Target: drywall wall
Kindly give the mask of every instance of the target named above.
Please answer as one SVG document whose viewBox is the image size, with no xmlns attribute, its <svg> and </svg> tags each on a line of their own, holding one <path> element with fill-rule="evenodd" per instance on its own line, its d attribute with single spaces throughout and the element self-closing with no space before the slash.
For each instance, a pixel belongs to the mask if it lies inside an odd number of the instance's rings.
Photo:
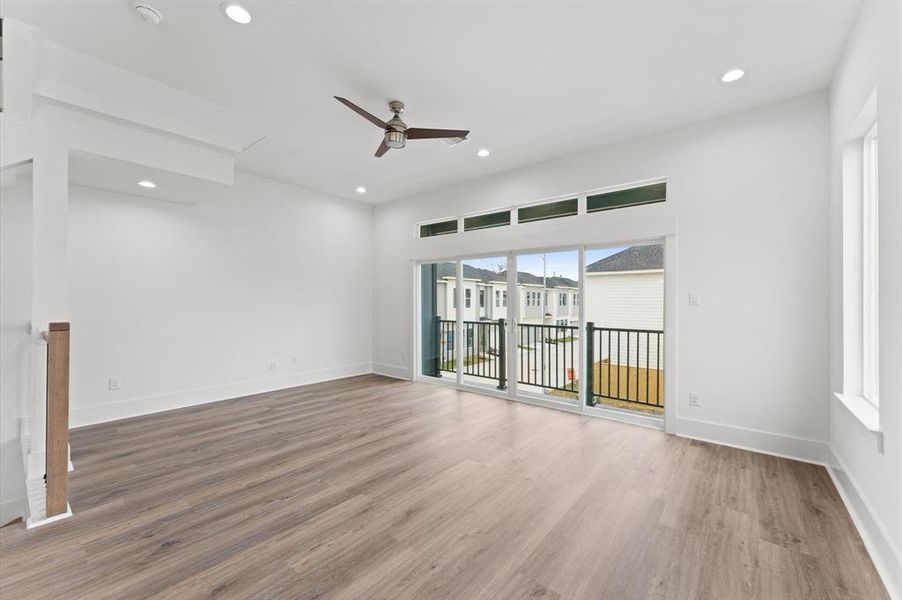
<svg viewBox="0 0 902 600">
<path fill-rule="evenodd" d="M 857 346 L 856 340 L 843 340 L 843 147 L 871 94 L 876 91 L 879 138 L 879 297 L 880 347 L 879 384 L 880 396 L 879 419 L 884 441 L 883 453 L 879 452 L 877 436 L 866 430 L 850 411 L 831 394 L 826 401 L 830 407 L 830 446 L 838 464 L 833 475 L 856 516 L 863 537 L 887 586 L 897 599 L 902 597 L 902 414 L 902 247 L 899 234 L 902 229 L 902 127 L 902 4 L 894 2 L 864 2 L 830 90 L 831 142 L 830 146 L 831 284 L 831 391 L 843 392 L 844 346 Z"/>
<path fill-rule="evenodd" d="M 72 427 L 370 371 L 371 361 L 371 207 L 340 200 L 243 173 L 236 173 L 235 186 L 208 183 L 175 202 L 163 202 L 87 187 L 69 186 L 69 311 L 72 329 L 71 423 Z M 109 378 L 119 379 L 119 390 L 109 390 Z"/>
<path fill-rule="evenodd" d="M 31 251 L 32 245 L 31 224 L 32 191 L 30 178 L 16 177 L 14 168 L 3 172 L 3 184 L 0 190 L 0 525 L 22 515 L 26 507 L 25 476 L 19 437 L 21 417 L 26 414 L 25 408 L 33 395 L 32 345 L 29 326 L 31 317 Z"/>
<path fill-rule="evenodd" d="M 374 298 L 374 367 L 378 372 L 411 377 L 414 303 L 412 258 L 444 257 L 585 243 L 590 245 L 675 235 L 676 271 L 676 378 L 676 432 L 822 461 L 829 430 L 826 397 L 828 390 L 828 254 L 827 173 L 828 115 L 826 94 L 820 93 L 618 144 L 378 206 L 374 218 L 375 285 Z M 658 177 L 668 178 L 668 202 L 658 204 L 417 241 L 415 222 L 514 205 L 576 192 Z M 689 290 L 702 294 L 701 307 L 687 307 Z M 688 391 L 700 392 L 701 407 L 688 406 Z"/>
</svg>

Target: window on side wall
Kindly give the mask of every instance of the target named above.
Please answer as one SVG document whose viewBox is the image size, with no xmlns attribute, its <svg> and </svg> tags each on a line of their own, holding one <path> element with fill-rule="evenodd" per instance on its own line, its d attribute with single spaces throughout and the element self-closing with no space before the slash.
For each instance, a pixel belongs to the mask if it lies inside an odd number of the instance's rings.
<svg viewBox="0 0 902 600">
<path fill-rule="evenodd" d="M 879 278 L 878 245 L 878 134 L 876 123 L 863 138 L 862 157 L 862 332 L 862 396 L 876 407 L 879 403 L 879 312 L 878 308 Z"/>
</svg>

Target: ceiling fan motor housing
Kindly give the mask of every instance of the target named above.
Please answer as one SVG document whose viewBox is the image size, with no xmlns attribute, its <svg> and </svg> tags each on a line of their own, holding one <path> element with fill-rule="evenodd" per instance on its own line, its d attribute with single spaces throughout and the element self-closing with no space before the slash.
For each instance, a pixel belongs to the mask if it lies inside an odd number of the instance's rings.
<svg viewBox="0 0 902 600">
<path fill-rule="evenodd" d="M 398 149 L 405 147 L 407 139 L 407 135 L 404 131 L 390 130 L 386 130 L 384 138 L 386 144 L 389 148 Z"/>
</svg>

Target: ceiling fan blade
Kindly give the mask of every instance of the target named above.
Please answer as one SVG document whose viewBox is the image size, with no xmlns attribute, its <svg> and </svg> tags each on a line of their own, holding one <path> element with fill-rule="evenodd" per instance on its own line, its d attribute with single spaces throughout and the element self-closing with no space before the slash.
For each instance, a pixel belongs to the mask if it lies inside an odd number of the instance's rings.
<svg viewBox="0 0 902 600">
<path fill-rule="evenodd" d="M 469 134 L 469 130 L 430 129 L 426 128 L 407 128 L 406 133 L 408 139 L 430 139 L 453 138 L 465 138 Z"/>
<path fill-rule="evenodd" d="M 376 152 L 375 153 L 375 157 L 380 157 L 384 155 L 390 148 L 389 147 L 386 143 L 384 139 L 383 139 Z"/>
<path fill-rule="evenodd" d="M 375 125 L 383 129 L 387 129 L 388 127 L 387 123 L 376 117 L 345 98 L 334 96 L 334 98 Z"/>
</svg>

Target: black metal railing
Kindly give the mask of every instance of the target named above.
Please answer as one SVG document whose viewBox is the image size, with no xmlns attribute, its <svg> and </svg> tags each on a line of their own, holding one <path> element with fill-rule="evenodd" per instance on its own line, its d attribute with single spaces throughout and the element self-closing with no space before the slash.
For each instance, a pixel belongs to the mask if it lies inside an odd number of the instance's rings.
<svg viewBox="0 0 902 600">
<path fill-rule="evenodd" d="M 463 321 L 464 340 L 463 374 L 490 379 L 498 380 L 500 389 L 506 389 L 506 380 L 505 339 L 506 335 L 504 318 L 496 321 Z"/>
<path fill-rule="evenodd" d="M 577 365 L 579 360 L 578 337 L 579 328 L 575 326 L 518 324 L 519 348 L 518 354 L 519 366 L 517 383 L 568 392 L 577 392 Z"/>
<path fill-rule="evenodd" d="M 590 321 L 586 326 L 587 360 L 585 381 L 589 390 L 588 403 L 594 406 L 599 398 L 653 407 L 664 407 L 663 360 L 664 330 L 656 330 L 596 327 Z"/>
<path fill-rule="evenodd" d="M 438 369 L 439 372 L 443 371 L 452 373 L 456 372 L 456 343 L 455 339 L 456 321 L 452 320 L 446 320 L 436 317 L 435 320 L 436 332 L 435 339 L 437 343 Z"/>
<path fill-rule="evenodd" d="M 463 374 L 489 379 L 498 380 L 498 389 L 506 389 L 507 385 L 505 319 L 500 319 L 493 321 L 463 321 Z M 437 353 L 439 360 L 439 371 L 456 373 L 457 366 L 456 321 L 443 319 L 436 317 L 436 339 L 438 344 Z"/>
</svg>

